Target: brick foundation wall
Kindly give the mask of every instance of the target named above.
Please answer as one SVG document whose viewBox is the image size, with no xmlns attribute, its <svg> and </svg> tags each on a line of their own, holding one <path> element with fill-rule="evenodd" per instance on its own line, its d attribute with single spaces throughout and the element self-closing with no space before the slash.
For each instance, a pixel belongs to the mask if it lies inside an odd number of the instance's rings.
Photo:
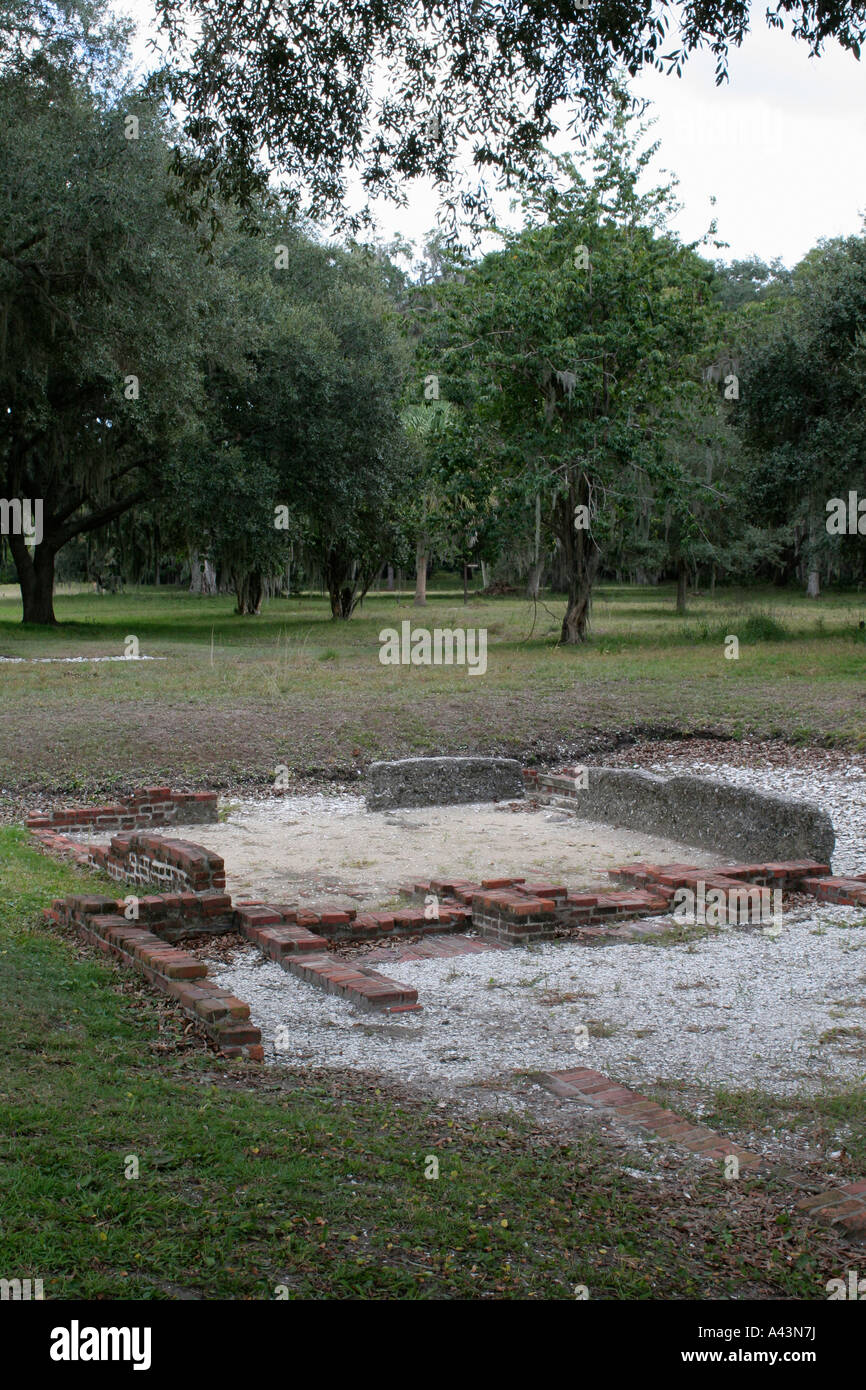
<svg viewBox="0 0 866 1390">
<path fill-rule="evenodd" d="M 585 944 L 641 939 L 670 929 L 649 919 L 671 914 L 677 889 L 690 888 L 698 896 L 714 888 L 746 903 L 730 920 L 751 927 L 764 919 L 756 891 L 753 900 L 747 888 L 809 893 L 820 899 L 866 907 L 866 877 L 831 878 L 829 865 L 812 859 L 734 864 L 705 869 L 686 864 L 630 864 L 608 871 L 629 886 L 609 891 L 570 892 L 565 885 L 517 876 L 474 881 L 442 877 L 404 885 L 402 891 L 411 904 L 396 910 L 362 912 L 245 901 L 233 906 L 227 893 L 223 858 L 197 844 L 138 828 L 114 833 L 108 848 L 71 840 L 62 831 L 112 811 L 105 807 L 54 813 L 52 819 L 34 816 L 27 820 L 34 838 L 48 851 L 102 871 L 124 885 L 160 890 L 135 897 L 130 921 L 122 901 L 76 896 L 54 904 L 49 917 L 73 924 L 92 941 L 139 969 L 179 1000 L 188 1013 L 211 1027 L 211 1036 L 247 1055 L 258 1056 L 260 1040 L 247 1014 L 221 1013 L 220 990 L 201 981 L 206 968 L 173 945 L 187 935 L 239 931 L 288 972 L 328 992 L 340 994 L 360 1007 L 391 1012 L 420 1009 L 416 991 L 361 964 L 338 957 L 333 948 L 338 945 L 436 937 L 473 929 L 492 946 L 509 948 L 537 940 L 570 937 Z M 202 793 L 172 797 L 166 788 L 136 794 L 141 816 L 152 816 L 158 791 L 178 805 L 190 801 L 215 818 L 217 797 Z M 212 1026 L 228 1017 L 237 1037 Z"/>
<path fill-rule="evenodd" d="M 218 818 L 216 792 L 181 793 L 166 787 L 152 787 L 133 791 L 129 798 L 119 800 L 115 803 L 33 813 L 27 817 L 25 824 L 32 830 L 66 829 L 75 830 L 90 828 L 105 832 L 171 825 L 215 823 Z"/>
<path fill-rule="evenodd" d="M 609 877 L 631 883 L 627 890 L 570 892 L 565 885 L 527 880 L 521 877 L 485 880 L 479 885 L 465 880 L 440 878 L 413 884 L 413 897 L 424 902 L 432 892 L 437 897 L 442 918 L 462 903 L 470 908 L 472 925 L 483 937 L 513 946 L 564 935 L 574 929 L 579 938 L 617 937 L 619 923 L 672 913 L 676 889 L 687 887 L 699 895 L 720 888 L 732 904 L 732 923 L 753 924 L 763 921 L 766 905 L 761 902 L 760 890 L 780 889 L 783 893 L 802 892 L 851 905 L 866 905 L 866 878 L 845 880 L 826 878 L 830 867 L 811 859 L 761 864 L 744 864 L 702 869 L 687 865 L 652 865 L 637 863 L 609 870 Z"/>
<path fill-rule="evenodd" d="M 113 836 L 108 850 L 98 846 L 88 846 L 87 863 L 120 882 L 143 886 L 152 885 L 163 890 L 178 890 L 195 893 L 224 890 L 226 881 L 223 858 L 192 842 L 134 830 Z"/>
<path fill-rule="evenodd" d="M 192 842 L 134 831 L 114 835 L 108 847 L 75 841 L 55 829 L 31 828 L 31 834 L 47 852 L 72 860 L 81 867 L 103 872 L 118 882 L 136 886 L 195 893 L 214 891 L 223 892 L 226 884 L 224 862 L 221 857 Z"/>
<path fill-rule="evenodd" d="M 148 895 L 136 899 L 137 923 L 143 925 L 166 941 L 171 942 L 182 939 L 186 936 L 207 934 L 220 935 L 236 929 L 236 917 L 229 895 L 217 890 L 206 890 L 202 892 L 186 892 Z"/>
<path fill-rule="evenodd" d="M 326 942 L 343 943 L 357 943 L 402 936 L 463 930 L 472 924 L 472 909 L 459 902 L 442 904 L 438 918 L 428 919 L 422 910 L 410 907 L 385 911 L 358 913 L 356 909 L 318 911 L 294 906 L 245 901 L 236 903 L 235 928 L 248 935 L 252 927 L 297 927 L 313 933 Z"/>
<path fill-rule="evenodd" d="M 128 920 L 124 914 L 124 903 L 96 895 L 76 895 L 56 901 L 44 913 L 48 919 L 74 928 L 83 938 L 144 976 L 149 982 L 172 997 L 180 1009 L 198 1025 L 224 1055 L 264 1060 L 260 1030 L 251 1023 L 249 1006 L 207 978 L 207 967 L 193 956 L 175 947 L 155 932 L 163 920 L 170 920 L 173 911 L 185 911 L 187 924 L 211 919 L 225 910 L 223 896 L 203 894 L 196 903 L 154 897 L 139 900 L 139 913 L 144 905 L 144 920 Z"/>
<path fill-rule="evenodd" d="M 234 907 L 225 891 L 223 860 L 198 845 L 135 831 L 113 837 L 109 850 L 73 845 L 77 855 L 130 883 L 148 882 L 163 872 L 170 881 L 170 890 L 135 898 L 132 921 L 124 915 L 125 902 L 79 895 L 53 904 L 49 917 L 77 926 L 87 938 L 136 967 L 179 1001 L 190 1015 L 210 1026 L 213 1039 L 255 1057 L 260 1038 L 247 1038 L 249 1011 L 223 1016 L 219 988 L 201 983 L 206 967 L 171 944 L 193 933 L 238 931 L 294 976 L 363 1008 L 395 1012 L 420 1009 L 416 991 L 364 965 L 335 956 L 335 944 L 459 933 L 471 926 L 488 942 L 509 947 L 566 935 L 587 943 L 611 939 L 634 939 L 666 929 L 645 919 L 670 913 L 676 888 L 717 885 L 731 891 L 749 884 L 805 893 L 866 906 L 866 876 L 845 880 L 827 878 L 828 866 L 810 860 L 733 865 L 710 871 L 686 865 L 629 864 L 609 871 L 611 877 L 627 880 L 631 886 L 622 890 L 570 893 L 565 885 L 511 877 L 483 880 L 480 885 L 461 878 L 437 878 L 404 886 L 404 894 L 428 904 L 435 897 L 435 917 L 416 907 L 369 914 L 245 901 Z M 38 837 L 63 842 L 62 835 L 36 831 Z M 238 1035 L 223 1035 L 226 1016 Z M 183 891 L 170 891 L 178 880 L 187 885 Z M 751 924 L 761 918 L 749 916 L 737 920 Z"/>
</svg>

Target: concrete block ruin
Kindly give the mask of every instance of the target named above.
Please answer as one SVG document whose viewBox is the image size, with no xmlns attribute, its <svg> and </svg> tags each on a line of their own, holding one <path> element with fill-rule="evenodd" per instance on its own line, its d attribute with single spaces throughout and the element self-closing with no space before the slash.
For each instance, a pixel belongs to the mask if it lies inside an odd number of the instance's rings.
<svg viewBox="0 0 866 1390">
<path fill-rule="evenodd" d="M 830 864 L 836 836 L 829 815 L 813 805 L 754 789 L 740 787 L 697 776 L 679 774 L 668 777 L 626 769 L 588 766 L 568 768 L 555 774 L 529 770 L 525 773 L 529 793 L 546 803 L 564 808 L 579 818 L 660 835 L 680 843 L 731 855 L 740 860 L 811 859 Z"/>
<path fill-rule="evenodd" d="M 489 757 L 423 757 L 387 762 L 372 762 L 368 771 L 367 806 L 369 810 L 520 799 L 526 796 L 520 762 L 512 759 Z"/>
</svg>

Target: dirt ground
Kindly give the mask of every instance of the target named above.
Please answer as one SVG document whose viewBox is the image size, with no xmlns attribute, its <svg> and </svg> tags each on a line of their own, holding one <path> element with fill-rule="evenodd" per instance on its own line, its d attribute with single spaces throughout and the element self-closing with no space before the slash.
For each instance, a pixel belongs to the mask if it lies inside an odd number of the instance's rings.
<svg viewBox="0 0 866 1390">
<path fill-rule="evenodd" d="M 640 859 L 712 865 L 723 862 L 721 857 L 650 835 L 577 820 L 567 813 L 526 803 L 478 804 L 368 812 L 361 797 L 317 795 L 228 803 L 227 818 L 222 824 L 191 827 L 174 832 L 220 854 L 226 862 L 227 890 L 234 898 L 257 897 L 274 902 L 314 901 L 343 906 L 381 906 L 393 899 L 401 884 L 442 874 L 475 879 L 518 874 L 566 883 L 570 888 L 609 884 L 605 871 L 611 866 Z"/>
</svg>

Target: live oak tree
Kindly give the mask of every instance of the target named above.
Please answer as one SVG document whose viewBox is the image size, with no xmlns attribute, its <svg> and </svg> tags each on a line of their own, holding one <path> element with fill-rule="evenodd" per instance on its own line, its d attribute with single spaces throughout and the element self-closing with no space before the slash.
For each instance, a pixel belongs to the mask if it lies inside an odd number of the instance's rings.
<svg viewBox="0 0 866 1390">
<path fill-rule="evenodd" d="M 755 306 L 740 326 L 743 343 L 743 399 L 737 416 L 748 457 L 746 488 L 753 523 L 763 526 L 788 525 L 795 528 L 811 595 L 818 597 L 820 563 L 834 554 L 840 567 L 847 560 L 851 577 L 863 576 L 863 531 L 852 535 L 847 524 L 835 534 L 828 530 L 828 501 L 866 494 L 866 235 L 828 240 L 809 252 L 792 273 L 790 292 Z"/>
<path fill-rule="evenodd" d="M 587 637 L 593 586 L 609 539 L 633 526 L 637 479 L 643 477 L 683 515 L 696 480 L 665 443 L 687 399 L 704 391 L 698 367 L 713 311 L 709 291 L 712 268 L 665 229 L 673 191 L 667 186 L 639 194 L 636 184 L 654 151 L 637 152 L 640 135 L 630 136 L 625 115 L 619 114 L 598 147 L 591 183 L 568 161 L 560 162 L 565 185 L 529 202 L 527 228 L 504 236 L 504 250 L 489 254 L 449 291 L 439 330 L 439 371 L 474 400 L 489 452 L 496 458 L 502 488 L 523 499 L 527 515 L 541 497 L 540 517 L 558 543 L 569 590 L 560 640 L 577 644 Z"/>
<path fill-rule="evenodd" d="M 310 209 L 350 220 L 346 205 L 347 171 L 356 172 L 366 193 L 404 201 L 406 178 L 432 176 L 452 208 L 474 220 L 487 203 L 486 176 L 505 186 L 518 176 L 537 175 L 544 164 L 543 151 L 562 122 L 576 123 L 579 139 L 599 126 L 618 78 L 649 66 L 679 75 L 690 54 L 704 48 L 715 56 L 717 83 L 725 80 L 730 49 L 738 47 L 753 21 L 749 0 L 474 0 L 251 0 L 156 0 L 166 42 L 169 90 L 185 107 L 190 149 L 177 155 L 192 190 L 220 190 L 245 197 L 264 183 L 269 164 L 280 166 L 296 199 L 309 198 Z M 866 29 L 866 8 L 857 0 L 778 0 L 766 8 L 766 24 L 790 31 L 817 55 L 831 39 L 858 57 Z"/>
<path fill-rule="evenodd" d="M 279 476 L 290 500 L 305 521 L 307 545 L 320 566 L 334 618 L 348 619 L 370 588 L 391 550 L 404 490 L 411 480 L 405 466 L 406 444 L 400 416 L 400 404 L 408 360 L 385 289 L 379 259 L 357 245 L 345 250 L 287 243 L 303 268 L 303 281 L 295 291 L 300 305 L 291 327 L 287 351 L 273 365 L 292 397 L 279 429 L 288 431 Z M 306 325 L 313 317 L 317 325 L 313 332 Z"/>
<path fill-rule="evenodd" d="M 240 613 L 258 612 L 267 578 L 284 570 L 288 536 L 275 525 L 275 506 L 289 504 L 293 527 L 326 580 L 335 616 L 349 617 L 388 552 L 391 511 L 403 479 L 398 409 L 405 366 L 380 263 L 360 248 L 333 251 L 286 225 L 285 210 L 259 199 L 242 226 L 230 205 L 219 207 L 220 234 L 201 255 L 201 222 L 189 218 L 169 167 L 168 124 L 157 103 L 124 86 L 125 35 L 85 5 L 81 12 L 38 1 L 0 12 L 0 399 L 0 496 L 42 502 L 44 535 L 34 548 L 23 534 L 8 536 L 22 591 L 25 622 L 52 623 L 55 557 L 72 539 L 103 531 L 132 509 L 145 508 L 167 537 L 217 560 L 235 585 Z"/>
<path fill-rule="evenodd" d="M 7 6 L 0 29 L 0 343 L 0 495 L 42 502 L 44 539 L 32 548 L 21 533 L 7 536 L 21 586 L 24 622 L 53 624 L 53 583 L 56 553 L 74 537 L 100 529 L 159 490 L 164 469 L 179 441 L 195 429 L 200 388 L 200 345 L 207 328 L 208 273 L 188 229 L 167 211 L 171 181 L 165 123 L 156 107 L 122 86 L 124 35 L 89 9 L 75 22 L 64 6 Z"/>
<path fill-rule="evenodd" d="M 176 513 L 185 494 L 193 498 L 187 522 L 189 533 L 232 579 L 242 615 L 259 612 L 266 580 L 284 575 L 291 542 L 302 551 L 308 568 L 321 574 L 335 618 L 349 619 L 388 556 L 406 473 L 406 444 L 398 411 L 407 361 L 376 256 L 357 246 L 346 250 L 319 243 L 275 209 L 259 208 L 254 236 L 233 220 L 214 247 L 221 302 L 218 320 L 231 322 L 243 345 L 242 361 L 226 367 L 222 354 L 206 369 L 206 435 L 203 448 L 188 452 L 177 473 L 182 482 L 170 505 Z"/>
</svg>

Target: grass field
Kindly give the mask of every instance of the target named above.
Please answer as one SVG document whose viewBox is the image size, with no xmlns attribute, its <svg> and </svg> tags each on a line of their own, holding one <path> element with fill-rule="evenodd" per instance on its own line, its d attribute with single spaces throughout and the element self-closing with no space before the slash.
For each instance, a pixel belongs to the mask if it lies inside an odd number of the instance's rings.
<svg viewBox="0 0 866 1390">
<path fill-rule="evenodd" d="M 692 596 L 686 618 L 675 615 L 673 590 L 602 585 L 595 604 L 591 642 L 578 649 L 557 645 L 562 598 L 547 595 L 537 609 L 519 598 L 488 598 L 437 589 L 424 610 L 413 607 L 410 594 L 374 594 L 348 623 L 331 621 L 325 599 L 315 595 L 268 602 L 260 618 L 237 618 L 231 597 L 197 598 L 177 590 L 141 590 L 114 597 L 79 593 L 57 598 L 58 629 L 24 628 L 15 596 L 0 598 L 0 657 L 123 655 L 126 637 L 137 637 L 141 653 L 163 660 L 98 664 L 0 664 L 0 787 L 10 790 L 103 791 L 153 779 L 220 788 L 240 782 L 269 784 L 279 763 L 298 773 L 350 775 L 375 756 L 492 751 L 540 759 L 576 754 L 594 737 L 638 731 L 777 737 L 805 743 L 866 745 L 866 595 L 835 595 L 816 601 L 770 589 Z M 487 672 L 473 677 L 463 668 L 381 665 L 379 631 L 409 619 L 415 626 L 486 628 L 488 635 Z M 739 637 L 739 659 L 725 659 L 725 638 Z"/>
</svg>

